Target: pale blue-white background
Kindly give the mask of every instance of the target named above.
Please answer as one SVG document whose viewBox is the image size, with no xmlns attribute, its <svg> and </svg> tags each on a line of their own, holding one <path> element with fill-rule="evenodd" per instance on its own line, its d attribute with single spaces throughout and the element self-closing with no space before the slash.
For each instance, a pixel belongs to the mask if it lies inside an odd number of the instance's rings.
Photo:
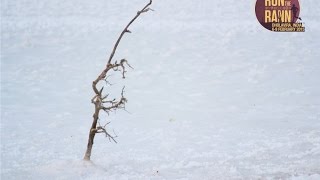
<svg viewBox="0 0 320 180">
<path fill-rule="evenodd" d="M 94 0 L 90 1 L 80 0 L 1 0 L 1 179 L 200 179 L 320 179 L 320 91 L 319 12 L 320 2 L 316 0 L 301 1 L 301 15 L 306 29 L 306 33 L 273 33 L 263 28 L 256 19 L 254 12 L 255 1 L 223 1 L 211 0 L 199 1 L 183 0 L 179 1 L 165 0 L 154 0 L 152 7 L 155 11 L 144 14 L 131 27 L 132 34 L 126 34 L 119 47 L 115 59 L 126 58 L 135 69 L 128 71 L 126 80 L 121 80 L 121 75 L 116 73 L 111 78 L 113 86 L 106 90 L 118 98 L 122 85 L 126 85 L 127 111 L 120 111 L 101 117 L 101 123 L 111 121 L 108 130 L 117 134 L 118 144 L 111 143 L 101 135 L 96 137 L 92 157 L 93 163 L 86 163 L 81 160 L 85 151 L 88 131 L 92 120 L 93 106 L 89 101 L 93 95 L 91 83 L 103 68 L 114 43 L 124 26 L 146 2 L 146 0 Z"/>
</svg>

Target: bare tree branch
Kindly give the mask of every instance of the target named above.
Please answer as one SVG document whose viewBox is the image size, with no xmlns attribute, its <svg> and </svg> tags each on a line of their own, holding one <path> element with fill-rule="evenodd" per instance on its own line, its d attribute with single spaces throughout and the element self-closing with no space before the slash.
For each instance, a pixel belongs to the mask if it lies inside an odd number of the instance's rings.
<svg viewBox="0 0 320 180">
<path fill-rule="evenodd" d="M 119 63 L 116 60 L 113 64 L 112 61 L 118 46 L 121 40 L 125 33 L 130 33 L 132 32 L 128 29 L 130 26 L 140 15 L 149 11 L 154 11 L 149 7 L 152 3 L 152 0 L 150 0 L 149 3 L 144 6 L 125 27 L 118 38 L 113 48 L 106 65 L 104 69 L 92 83 L 92 88 L 95 94 L 91 100 L 95 107 L 95 111 L 93 115 L 93 121 L 89 133 L 87 148 L 84 158 L 84 160 L 90 160 L 92 147 L 94 142 L 94 138 L 96 133 L 104 133 L 109 140 L 117 143 L 115 139 L 118 136 L 113 136 L 108 133 L 105 127 L 108 123 L 103 126 L 100 125 L 99 118 L 100 111 L 102 110 L 108 114 L 114 110 L 121 109 L 125 110 L 125 104 L 127 103 L 127 99 L 124 96 L 124 86 L 121 92 L 121 96 L 117 101 L 116 99 L 108 100 L 109 94 L 103 95 L 103 93 L 105 86 L 102 86 L 99 91 L 97 86 L 100 81 L 104 81 L 106 84 L 106 86 L 113 85 L 107 80 L 111 75 L 107 75 L 110 70 L 115 71 L 120 71 L 123 79 L 124 77 L 125 79 L 126 67 L 133 69 L 126 59 L 121 59 Z"/>
</svg>

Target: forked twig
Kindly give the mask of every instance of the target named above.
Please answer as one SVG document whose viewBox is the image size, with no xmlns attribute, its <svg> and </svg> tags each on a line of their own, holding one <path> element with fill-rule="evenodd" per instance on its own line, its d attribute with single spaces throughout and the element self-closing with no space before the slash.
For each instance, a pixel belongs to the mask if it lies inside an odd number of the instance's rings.
<svg viewBox="0 0 320 180">
<path fill-rule="evenodd" d="M 133 69 L 126 59 L 121 59 L 119 63 L 116 61 L 112 63 L 113 58 L 120 42 L 125 33 L 132 33 L 129 29 L 130 26 L 140 15 L 149 11 L 154 11 L 149 7 L 152 3 L 152 0 L 150 0 L 148 4 L 147 4 L 139 11 L 137 13 L 124 28 L 117 40 L 108 59 L 107 63 L 104 69 L 92 83 L 92 88 L 95 94 L 91 101 L 95 107 L 95 111 L 93 115 L 93 121 L 89 133 L 87 148 L 84 158 L 86 160 L 90 160 L 92 147 L 93 146 L 94 138 L 96 133 L 104 133 L 109 139 L 117 143 L 115 139 L 118 136 L 113 136 L 108 133 L 105 127 L 108 123 L 103 126 L 100 125 L 99 118 L 100 111 L 102 110 L 108 114 L 114 110 L 121 109 L 125 109 L 125 104 L 127 103 L 127 99 L 124 96 L 124 86 L 121 92 L 121 96 L 118 101 L 117 99 L 108 100 L 109 94 L 103 95 L 104 89 L 104 85 L 99 91 L 97 86 L 100 81 L 104 81 L 106 83 L 106 87 L 112 84 L 108 80 L 109 75 L 107 75 L 110 70 L 115 71 L 120 71 L 122 75 L 122 78 L 125 78 L 126 66 Z M 97 125 L 98 122 L 98 127 Z"/>
</svg>

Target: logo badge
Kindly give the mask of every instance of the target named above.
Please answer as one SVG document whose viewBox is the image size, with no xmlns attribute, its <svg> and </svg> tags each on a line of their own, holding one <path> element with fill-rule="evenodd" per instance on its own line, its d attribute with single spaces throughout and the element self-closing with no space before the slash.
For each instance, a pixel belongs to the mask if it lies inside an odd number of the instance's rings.
<svg viewBox="0 0 320 180">
<path fill-rule="evenodd" d="M 298 0 L 257 0 L 255 8 L 256 16 L 260 24 L 267 29 L 271 31 L 278 32 L 303 32 L 305 31 L 305 27 L 303 26 L 302 19 L 300 15 L 301 8 Z"/>
</svg>

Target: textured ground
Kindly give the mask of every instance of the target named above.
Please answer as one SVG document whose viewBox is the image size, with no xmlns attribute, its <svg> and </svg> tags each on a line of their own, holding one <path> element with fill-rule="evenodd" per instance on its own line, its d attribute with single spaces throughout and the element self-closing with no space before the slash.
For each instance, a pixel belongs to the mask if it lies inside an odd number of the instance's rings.
<svg viewBox="0 0 320 180">
<path fill-rule="evenodd" d="M 273 33 L 263 29 L 254 16 L 254 1 L 239 0 L 230 4 L 223 1 L 209 0 L 198 2 L 187 0 L 176 2 L 168 0 L 155 1 L 153 7 L 156 11 L 144 15 L 131 28 L 132 33 L 123 39 L 115 59 L 126 58 L 135 69 L 128 72 L 126 80 L 120 82 L 120 74 L 112 76 L 112 81 L 116 83 L 109 92 L 116 97 L 122 84 L 126 84 L 126 96 L 129 100 L 127 107 L 128 112 L 119 111 L 110 115 L 106 121 L 112 121 L 108 129 L 117 133 L 118 144 L 111 143 L 102 136 L 97 136 L 93 151 L 92 163 L 82 162 L 93 110 L 90 100 L 92 96 L 91 83 L 103 68 L 113 44 L 123 27 L 146 1 L 142 0 L 119 1 L 85 0 L 54 1 L 26 0 L 15 1 L 1 0 L 1 179 L 176 179 L 320 179 L 320 89 L 319 14 L 315 7 L 319 7 L 320 2 L 316 0 L 303 1 L 301 14 L 306 26 L 306 33 Z"/>
</svg>

